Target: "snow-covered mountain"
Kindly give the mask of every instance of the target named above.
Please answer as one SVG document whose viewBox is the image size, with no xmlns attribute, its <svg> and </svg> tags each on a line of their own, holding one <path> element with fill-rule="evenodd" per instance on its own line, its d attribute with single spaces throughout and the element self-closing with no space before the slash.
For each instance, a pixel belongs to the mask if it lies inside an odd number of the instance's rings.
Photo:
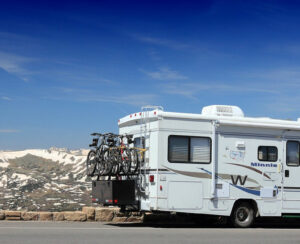
<svg viewBox="0 0 300 244">
<path fill-rule="evenodd" d="M 87 178 L 85 170 L 86 158 L 88 151 L 84 149 L 78 150 L 70 150 L 62 148 L 52 148 L 48 149 L 34 149 L 19 151 L 0 151 L 0 209 L 17 209 L 40 210 L 75 210 L 80 208 L 84 205 L 91 204 L 91 179 Z"/>
</svg>

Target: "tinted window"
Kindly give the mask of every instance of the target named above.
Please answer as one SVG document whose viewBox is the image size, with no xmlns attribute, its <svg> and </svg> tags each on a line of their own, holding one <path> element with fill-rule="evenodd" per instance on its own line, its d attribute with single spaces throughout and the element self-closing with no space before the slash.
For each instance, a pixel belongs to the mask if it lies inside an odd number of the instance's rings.
<svg viewBox="0 0 300 244">
<path fill-rule="evenodd" d="M 171 136 L 169 139 L 169 161 L 172 162 L 188 162 L 189 154 L 189 138 L 187 137 Z"/>
<path fill-rule="evenodd" d="M 261 161 L 270 161 L 274 162 L 277 161 L 278 153 L 278 151 L 277 147 L 271 146 L 259 146 L 258 149 L 258 159 Z"/>
<path fill-rule="evenodd" d="M 286 161 L 287 165 L 292 166 L 299 166 L 299 142 L 295 141 L 289 141 L 287 142 L 286 157 Z"/>
<path fill-rule="evenodd" d="M 190 161 L 192 162 L 196 162 L 209 163 L 210 161 L 210 142 L 209 138 L 201 138 L 194 137 L 190 138 Z"/>
<path fill-rule="evenodd" d="M 210 138 L 200 137 L 177 136 L 169 136 L 168 154 L 168 158 L 169 162 L 202 163 L 210 163 L 211 157 L 211 142 Z"/>
<path fill-rule="evenodd" d="M 135 138 L 134 139 L 134 147 L 141 148 L 145 148 L 145 138 L 143 137 L 137 137 Z"/>
</svg>

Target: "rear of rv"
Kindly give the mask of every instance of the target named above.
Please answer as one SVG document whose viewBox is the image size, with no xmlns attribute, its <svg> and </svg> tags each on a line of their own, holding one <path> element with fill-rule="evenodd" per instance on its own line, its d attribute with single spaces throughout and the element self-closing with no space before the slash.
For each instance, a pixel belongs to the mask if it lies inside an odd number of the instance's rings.
<svg viewBox="0 0 300 244">
<path fill-rule="evenodd" d="M 157 180 L 158 131 L 158 122 L 161 109 L 157 107 L 144 107 L 141 112 L 134 113 L 124 117 L 118 121 L 119 131 L 119 135 L 132 135 L 133 143 L 129 144 L 129 147 L 137 152 L 138 162 L 138 168 L 134 174 L 126 175 L 119 175 L 111 177 L 103 177 L 94 181 L 93 180 L 92 195 L 95 203 L 99 203 L 108 206 L 120 206 L 123 210 L 127 209 L 144 210 L 150 210 L 150 199 L 156 198 L 157 188 L 153 183 L 155 178 Z"/>
</svg>

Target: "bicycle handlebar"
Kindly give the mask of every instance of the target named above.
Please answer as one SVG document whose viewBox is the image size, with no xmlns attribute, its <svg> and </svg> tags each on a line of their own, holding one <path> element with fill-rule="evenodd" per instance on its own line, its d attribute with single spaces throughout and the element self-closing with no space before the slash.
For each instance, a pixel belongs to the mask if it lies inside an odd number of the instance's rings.
<svg viewBox="0 0 300 244">
<path fill-rule="evenodd" d="M 107 133 L 101 134 L 103 133 L 95 133 L 97 132 L 89 134 L 92 136 L 118 136 L 118 135 L 111 133 Z"/>
<path fill-rule="evenodd" d="M 98 133 L 93 133 L 89 135 L 93 136 L 102 136 L 104 134 Z"/>
</svg>

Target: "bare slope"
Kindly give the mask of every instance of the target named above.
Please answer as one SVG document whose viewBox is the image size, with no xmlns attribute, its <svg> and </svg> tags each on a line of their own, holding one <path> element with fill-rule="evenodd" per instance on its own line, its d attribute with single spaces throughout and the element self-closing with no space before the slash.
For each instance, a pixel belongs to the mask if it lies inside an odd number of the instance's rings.
<svg viewBox="0 0 300 244">
<path fill-rule="evenodd" d="M 0 151 L 0 209 L 17 209 L 40 210 L 76 210 L 83 206 L 91 203 L 90 189 L 91 184 L 85 173 L 86 150 L 71 151 L 63 149 L 52 148 L 48 150 L 43 150 L 39 149 L 19 151 Z"/>
</svg>

